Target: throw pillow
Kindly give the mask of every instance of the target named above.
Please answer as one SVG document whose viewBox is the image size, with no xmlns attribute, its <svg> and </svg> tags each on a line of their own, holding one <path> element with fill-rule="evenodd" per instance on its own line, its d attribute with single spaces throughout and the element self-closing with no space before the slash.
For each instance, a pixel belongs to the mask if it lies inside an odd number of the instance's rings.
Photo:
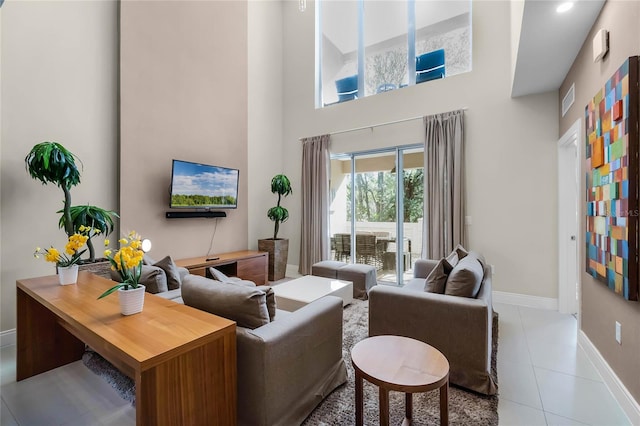
<svg viewBox="0 0 640 426">
<path fill-rule="evenodd" d="M 458 244 L 454 249 L 454 250 L 457 254 L 459 259 L 460 260 L 467 256 L 469 252 L 470 251 L 466 249 L 460 244 Z"/>
<path fill-rule="evenodd" d="M 168 291 L 167 281 L 165 273 L 161 268 L 153 266 L 145 265 L 143 263 L 141 272 L 140 283 L 145 286 L 145 291 L 154 294 Z M 118 272 L 111 270 L 111 279 L 117 282 L 121 282 L 122 280 Z"/>
<path fill-rule="evenodd" d="M 449 275 L 453 268 L 446 258 L 442 258 L 429 274 L 426 279 L 425 284 L 424 291 L 432 293 L 436 293 L 443 294 L 445 291 L 445 284 Z"/>
<path fill-rule="evenodd" d="M 269 315 L 270 321 L 273 321 L 276 315 L 276 310 L 277 310 L 275 294 L 271 286 L 256 286 L 256 288 L 265 292 L 266 296 L 266 302 Z"/>
<path fill-rule="evenodd" d="M 483 277 L 483 267 L 478 258 L 472 251 L 464 259 L 460 260 L 450 273 L 446 282 L 445 293 L 447 295 L 475 298 L 479 291 Z"/>
<path fill-rule="evenodd" d="M 181 288 L 182 298 L 186 305 L 235 321 L 239 326 L 252 329 L 256 328 L 269 323 L 270 319 L 266 301 L 266 293 L 260 289 L 222 283 L 217 285 L 209 279 L 201 276 L 190 274 L 184 278 Z"/>
<path fill-rule="evenodd" d="M 449 263 L 452 267 L 455 267 L 458 262 L 462 259 L 467 256 L 468 252 L 462 245 L 458 244 L 449 255 L 445 258 Z"/>
<path fill-rule="evenodd" d="M 167 256 L 161 260 L 157 262 L 153 265 L 159 267 L 165 271 L 168 286 L 168 290 L 172 290 L 180 288 L 181 284 L 181 278 L 177 267 L 173 261 L 170 256 Z"/>
<path fill-rule="evenodd" d="M 239 285 L 247 287 L 254 287 L 256 286 L 254 282 L 236 277 L 229 277 L 214 267 L 210 267 L 209 272 L 213 278 L 220 282 Z"/>
</svg>

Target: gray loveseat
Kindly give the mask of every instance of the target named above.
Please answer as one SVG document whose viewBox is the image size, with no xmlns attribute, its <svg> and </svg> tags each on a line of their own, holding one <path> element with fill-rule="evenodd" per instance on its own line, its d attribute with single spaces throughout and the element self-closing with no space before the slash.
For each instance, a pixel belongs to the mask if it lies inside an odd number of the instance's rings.
<svg viewBox="0 0 640 426">
<path fill-rule="evenodd" d="M 438 260 L 416 260 L 414 268 L 414 277 L 404 287 L 378 286 L 372 288 L 369 294 L 369 336 L 389 334 L 405 336 L 422 341 L 440 350 L 450 362 L 450 382 L 486 395 L 496 394 L 497 388 L 491 375 L 492 326 L 491 274 L 489 266 L 481 263 L 482 279 L 476 298 L 425 292 L 427 277 L 438 264 Z"/>
<path fill-rule="evenodd" d="M 330 392 L 347 380 L 346 366 L 342 357 L 342 299 L 332 296 L 323 297 L 291 313 L 275 309 L 275 297 L 271 288 L 266 286 L 250 287 L 216 281 L 196 275 L 187 275 L 182 282 L 182 296 L 184 304 L 237 321 L 238 424 L 250 426 L 287 426 L 300 424 Z"/>
</svg>

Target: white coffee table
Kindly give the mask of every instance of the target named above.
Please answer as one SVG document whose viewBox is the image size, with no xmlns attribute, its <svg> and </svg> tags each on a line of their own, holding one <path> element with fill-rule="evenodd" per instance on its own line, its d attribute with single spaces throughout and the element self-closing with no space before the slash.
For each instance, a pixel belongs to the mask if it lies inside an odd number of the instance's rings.
<svg viewBox="0 0 640 426">
<path fill-rule="evenodd" d="M 272 287 L 276 297 L 276 302 L 277 308 L 286 311 L 292 312 L 322 297 L 329 295 L 337 296 L 343 298 L 343 306 L 352 303 L 353 299 L 353 282 L 307 275 Z"/>
</svg>

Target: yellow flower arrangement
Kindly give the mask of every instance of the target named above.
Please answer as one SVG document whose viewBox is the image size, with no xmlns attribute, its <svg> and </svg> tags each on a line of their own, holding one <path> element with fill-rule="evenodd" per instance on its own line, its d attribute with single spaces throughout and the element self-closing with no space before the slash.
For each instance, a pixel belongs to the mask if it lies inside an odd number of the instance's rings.
<svg viewBox="0 0 640 426">
<path fill-rule="evenodd" d="M 43 254 L 45 261 L 54 263 L 58 266 L 63 267 L 67 267 L 78 263 L 82 254 L 87 250 L 80 250 L 86 243 L 91 233 L 94 232 L 93 228 L 81 226 L 79 229 L 80 232 L 72 235 L 68 237 L 68 241 L 65 247 L 64 253 L 62 253 L 57 249 L 52 246 L 47 249 L 36 248 L 33 254 L 34 258 L 39 258 Z"/>
<path fill-rule="evenodd" d="M 105 297 L 122 287 L 125 290 L 138 287 L 142 269 L 142 262 L 144 253 L 141 247 L 141 236 L 132 230 L 126 237 L 119 239 L 120 249 L 112 256 L 112 250 L 108 248 L 110 241 L 105 238 L 105 247 L 104 256 L 108 259 L 111 264 L 111 269 L 118 272 L 123 281 L 112 287 L 100 295 L 98 299 Z"/>
</svg>

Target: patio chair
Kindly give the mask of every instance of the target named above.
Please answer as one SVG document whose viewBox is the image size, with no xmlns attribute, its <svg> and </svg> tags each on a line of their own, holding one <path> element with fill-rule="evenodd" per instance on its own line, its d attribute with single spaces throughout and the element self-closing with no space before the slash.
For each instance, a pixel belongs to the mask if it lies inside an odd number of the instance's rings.
<svg viewBox="0 0 640 426">
<path fill-rule="evenodd" d="M 416 58 L 416 84 L 445 77 L 445 53 L 444 49 L 441 49 L 423 54 Z"/>
</svg>

